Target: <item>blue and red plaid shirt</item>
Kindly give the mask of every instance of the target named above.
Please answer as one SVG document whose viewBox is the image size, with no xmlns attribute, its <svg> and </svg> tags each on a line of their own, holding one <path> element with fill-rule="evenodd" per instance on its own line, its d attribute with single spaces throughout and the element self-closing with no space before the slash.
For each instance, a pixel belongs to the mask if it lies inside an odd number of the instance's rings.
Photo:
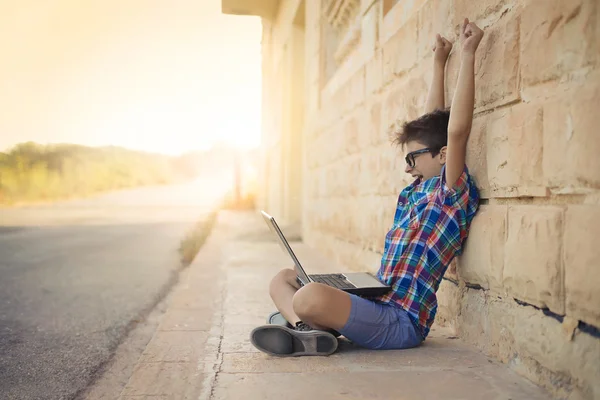
<svg viewBox="0 0 600 400">
<path fill-rule="evenodd" d="M 395 304 L 408 312 L 409 316 L 424 338 L 427 336 L 436 314 L 437 304 L 436 292 L 446 270 L 453 258 L 461 253 L 472 220 L 478 208 L 479 194 L 466 166 L 458 180 L 451 189 L 445 183 L 445 165 L 440 175 L 423 181 L 419 178 L 403 190 L 399 196 L 393 226 L 386 235 L 384 251 L 377 276 L 383 282 L 391 286 L 392 290 L 388 294 L 378 297 L 376 301 Z"/>
</svg>

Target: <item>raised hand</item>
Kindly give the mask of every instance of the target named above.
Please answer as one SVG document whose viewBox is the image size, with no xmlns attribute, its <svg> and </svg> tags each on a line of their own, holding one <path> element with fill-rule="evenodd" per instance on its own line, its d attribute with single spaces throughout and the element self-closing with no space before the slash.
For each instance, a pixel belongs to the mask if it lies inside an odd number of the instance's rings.
<svg viewBox="0 0 600 400">
<path fill-rule="evenodd" d="M 460 35 L 460 39 L 462 47 L 462 52 L 466 54 L 475 54 L 476 50 L 484 34 L 484 33 L 475 23 L 469 22 L 469 18 L 465 18 L 462 25 Z"/>
<path fill-rule="evenodd" d="M 438 34 L 437 33 L 435 43 L 433 47 L 434 54 L 434 58 L 436 62 L 445 65 L 452 48 L 452 43 L 445 38 Z"/>
</svg>

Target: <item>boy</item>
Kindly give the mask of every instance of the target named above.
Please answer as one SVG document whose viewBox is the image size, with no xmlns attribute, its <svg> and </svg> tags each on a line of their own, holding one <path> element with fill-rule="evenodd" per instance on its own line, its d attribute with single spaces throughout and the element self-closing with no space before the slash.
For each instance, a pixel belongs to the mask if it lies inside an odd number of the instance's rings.
<svg viewBox="0 0 600 400">
<path fill-rule="evenodd" d="M 428 96 L 425 115 L 404 125 L 394 141 L 407 148 L 405 171 L 417 179 L 400 193 L 393 225 L 387 234 L 378 279 L 392 287 L 388 294 L 369 299 L 359 297 L 320 283 L 310 283 L 301 288 L 292 269 L 284 269 L 273 278 L 270 287 L 270 294 L 280 313 L 274 313 L 269 319 L 270 324 L 256 328 L 251 332 L 251 342 L 261 351 L 277 356 L 329 355 L 337 349 L 338 342 L 336 336 L 340 334 L 359 345 L 371 349 L 400 349 L 418 346 L 427 336 L 434 320 L 437 308 L 436 292 L 446 269 L 455 255 L 460 254 L 479 201 L 478 193 L 465 164 L 466 148 L 472 122 L 474 103 L 474 65 L 475 53 L 484 33 L 466 18 L 461 26 L 461 65 L 457 85 L 450 112 L 444 110 L 444 69 L 452 44 L 437 34 L 435 47 L 433 80 Z"/>
</svg>

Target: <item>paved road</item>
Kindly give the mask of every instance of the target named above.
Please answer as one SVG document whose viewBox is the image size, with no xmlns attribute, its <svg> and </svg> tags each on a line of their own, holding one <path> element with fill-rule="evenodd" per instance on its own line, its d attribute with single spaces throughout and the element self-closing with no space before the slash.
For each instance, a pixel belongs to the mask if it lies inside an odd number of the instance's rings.
<svg viewBox="0 0 600 400">
<path fill-rule="evenodd" d="M 132 322 L 156 304 L 175 278 L 179 265 L 177 249 L 185 231 L 210 211 L 230 184 L 229 174 L 215 175 L 211 178 L 177 186 L 145 188 L 108 194 L 85 200 L 71 201 L 52 205 L 13 209 L 0 209 L 0 391 L 2 399 L 68 399 L 87 386 L 99 366 L 107 360 Z"/>
</svg>

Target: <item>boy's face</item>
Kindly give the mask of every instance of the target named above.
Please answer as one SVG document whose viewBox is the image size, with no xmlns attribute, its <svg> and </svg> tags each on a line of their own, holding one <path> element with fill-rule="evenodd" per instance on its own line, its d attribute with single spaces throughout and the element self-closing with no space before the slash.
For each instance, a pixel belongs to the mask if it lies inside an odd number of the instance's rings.
<svg viewBox="0 0 600 400">
<path fill-rule="evenodd" d="M 436 156 L 432 156 L 432 152 L 428 149 L 426 145 L 416 141 L 411 141 L 406 144 L 406 163 L 405 171 L 415 178 L 419 177 L 425 180 L 440 175 L 442 167 L 446 161 L 446 147 L 443 147 Z"/>
</svg>

